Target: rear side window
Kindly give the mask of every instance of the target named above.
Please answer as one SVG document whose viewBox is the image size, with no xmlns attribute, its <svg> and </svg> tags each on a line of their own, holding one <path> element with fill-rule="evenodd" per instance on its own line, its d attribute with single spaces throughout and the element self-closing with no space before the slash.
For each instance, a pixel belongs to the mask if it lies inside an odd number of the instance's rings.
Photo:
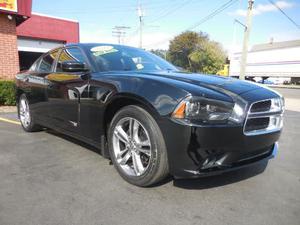
<svg viewBox="0 0 300 225">
<path fill-rule="evenodd" d="M 38 67 L 41 60 L 41 58 L 40 58 L 36 60 L 32 65 L 29 70 L 29 71 L 33 72 L 38 71 Z"/>
<path fill-rule="evenodd" d="M 52 66 L 54 62 L 57 57 L 58 53 L 58 50 L 54 51 L 48 54 L 42 58 L 40 63 L 38 71 L 41 72 L 51 72 L 52 68 Z"/>
<path fill-rule="evenodd" d="M 56 68 L 56 72 L 62 72 L 62 63 L 65 61 L 74 61 L 78 62 L 87 63 L 85 57 L 79 48 L 73 47 L 74 48 L 69 48 L 62 50 L 62 51 L 58 59 Z"/>
</svg>

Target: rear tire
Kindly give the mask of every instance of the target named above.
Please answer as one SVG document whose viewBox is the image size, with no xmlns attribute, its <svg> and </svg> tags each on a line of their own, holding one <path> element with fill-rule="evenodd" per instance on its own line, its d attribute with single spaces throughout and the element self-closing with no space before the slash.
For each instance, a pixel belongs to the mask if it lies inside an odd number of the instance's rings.
<svg viewBox="0 0 300 225">
<path fill-rule="evenodd" d="M 132 105 L 123 108 L 115 115 L 110 125 L 108 132 L 108 140 L 110 156 L 115 167 L 124 180 L 132 184 L 143 187 L 152 185 L 164 179 L 169 173 L 166 147 L 163 136 L 160 129 L 155 120 L 147 111 L 140 107 Z"/>
<path fill-rule="evenodd" d="M 41 131 L 42 129 L 42 127 L 35 123 L 31 113 L 28 101 L 25 94 L 22 94 L 20 97 L 18 107 L 19 116 L 22 127 L 26 132 L 32 132 Z"/>
</svg>

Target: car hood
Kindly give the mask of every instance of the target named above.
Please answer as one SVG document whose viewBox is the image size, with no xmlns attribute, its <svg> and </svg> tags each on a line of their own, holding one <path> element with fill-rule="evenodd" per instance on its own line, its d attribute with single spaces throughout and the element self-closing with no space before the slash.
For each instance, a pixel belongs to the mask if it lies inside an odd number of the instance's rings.
<svg viewBox="0 0 300 225">
<path fill-rule="evenodd" d="M 192 73 L 167 71 L 163 72 L 146 72 L 142 74 L 152 76 L 157 76 L 170 79 L 170 83 L 173 80 L 184 82 L 191 84 L 208 88 L 224 92 L 230 92 L 235 94 L 240 95 L 246 92 L 262 88 L 262 87 L 253 83 L 248 81 L 244 81 L 233 78 L 224 77 L 213 75 L 208 75 Z"/>
</svg>

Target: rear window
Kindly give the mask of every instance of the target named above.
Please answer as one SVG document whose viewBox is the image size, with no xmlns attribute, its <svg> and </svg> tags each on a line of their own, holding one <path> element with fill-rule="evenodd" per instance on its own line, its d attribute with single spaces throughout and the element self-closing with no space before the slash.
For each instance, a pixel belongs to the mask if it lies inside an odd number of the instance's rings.
<svg viewBox="0 0 300 225">
<path fill-rule="evenodd" d="M 29 70 L 30 71 L 32 71 L 33 72 L 38 70 L 38 67 L 41 60 L 41 58 L 40 58 L 36 60 L 32 65 Z"/>
<path fill-rule="evenodd" d="M 50 72 L 52 71 L 52 67 L 56 58 L 57 58 L 58 52 L 58 50 L 57 50 L 55 51 L 54 51 L 48 54 L 42 58 L 38 69 L 39 72 Z"/>
</svg>

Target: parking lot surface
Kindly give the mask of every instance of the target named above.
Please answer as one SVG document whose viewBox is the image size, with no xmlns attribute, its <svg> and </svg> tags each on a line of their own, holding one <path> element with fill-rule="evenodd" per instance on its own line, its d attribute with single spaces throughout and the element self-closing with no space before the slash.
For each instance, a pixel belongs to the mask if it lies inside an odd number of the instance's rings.
<svg viewBox="0 0 300 225">
<path fill-rule="evenodd" d="M 48 131 L 33 133 L 25 133 L 19 125 L 0 121 L 0 225 L 30 224 L 34 225 L 117 224 L 185 224 L 221 224 L 300 225 L 300 112 L 299 108 L 300 90 L 278 89 L 286 98 L 288 103 L 286 112 L 284 129 L 279 144 L 279 153 L 277 157 L 269 162 L 267 168 L 264 162 L 251 167 L 218 176 L 192 180 L 175 180 L 169 178 L 159 185 L 149 188 L 141 188 L 133 186 L 123 181 L 109 161 L 98 154 L 96 150 L 73 139 Z M 17 115 L 2 113 L 0 117 L 14 120 Z"/>
</svg>

